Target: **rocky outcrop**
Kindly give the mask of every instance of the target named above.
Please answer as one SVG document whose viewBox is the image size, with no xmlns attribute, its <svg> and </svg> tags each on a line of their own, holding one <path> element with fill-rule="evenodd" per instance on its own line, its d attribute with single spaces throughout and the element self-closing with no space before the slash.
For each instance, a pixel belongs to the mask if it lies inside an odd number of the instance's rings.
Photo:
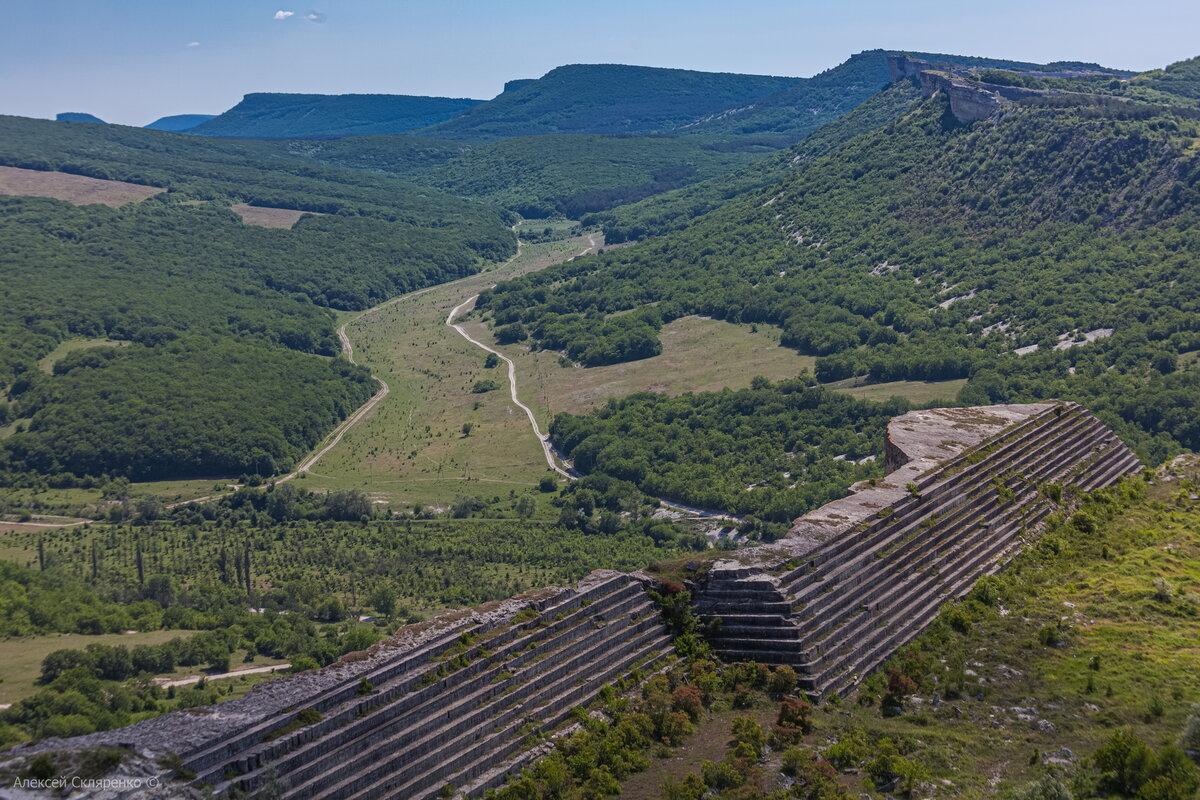
<svg viewBox="0 0 1200 800">
<path fill-rule="evenodd" d="M 736 553 L 717 563 L 696 587 L 697 608 L 712 623 L 714 648 L 727 659 L 791 664 L 798 669 L 805 689 L 818 696 L 848 691 L 903 643 L 917 635 L 936 615 L 943 602 L 965 594 L 979 577 L 999 569 L 1055 507 L 1041 489 L 1048 483 L 1084 491 L 1105 486 L 1140 468 L 1139 460 L 1099 420 L 1073 402 L 917 411 L 890 422 L 886 450 L 889 475 L 797 520 L 785 540 Z"/>
</svg>

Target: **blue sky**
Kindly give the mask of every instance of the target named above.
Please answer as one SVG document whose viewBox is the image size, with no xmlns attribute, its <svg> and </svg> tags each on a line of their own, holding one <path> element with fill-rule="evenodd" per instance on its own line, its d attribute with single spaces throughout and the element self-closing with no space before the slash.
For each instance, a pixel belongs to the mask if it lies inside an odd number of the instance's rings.
<svg viewBox="0 0 1200 800">
<path fill-rule="evenodd" d="M 854 52 L 876 47 L 983 55 L 1033 61 L 1082 60 L 1131 69 L 1147 69 L 1200 54 L 1200 2 L 1193 0 L 992 0 L 985 2 L 906 0 L 604 0 L 306 0 L 302 5 L 286 0 L 5 0 L 0 30 L 0 113 L 50 117 L 60 111 L 88 111 L 115 123 L 142 124 L 167 113 L 219 113 L 253 91 L 402 93 L 489 98 L 510 78 L 535 77 L 560 64 L 614 62 L 710 70 L 807 76 L 838 63 Z"/>
</svg>

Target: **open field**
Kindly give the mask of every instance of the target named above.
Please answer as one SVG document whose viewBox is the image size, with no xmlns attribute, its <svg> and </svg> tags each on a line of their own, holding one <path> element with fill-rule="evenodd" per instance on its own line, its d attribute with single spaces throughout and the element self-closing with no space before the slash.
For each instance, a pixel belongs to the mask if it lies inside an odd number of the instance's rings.
<svg viewBox="0 0 1200 800">
<path fill-rule="evenodd" d="M 967 384 L 966 378 L 942 381 L 897 381 L 837 389 L 861 399 L 882 401 L 897 396 L 916 404 L 923 404 L 933 402 L 954 402 L 960 390 Z"/>
<path fill-rule="evenodd" d="M 36 680 L 40 674 L 41 662 L 50 652 L 61 649 L 81 649 L 90 644 L 123 645 L 129 648 L 139 645 L 161 644 L 172 639 L 189 636 L 193 631 L 181 630 L 158 630 L 123 634 L 82 635 L 78 634 L 56 634 L 0 640 L 0 704 L 10 704 L 34 693 L 37 689 Z M 193 673 L 196 668 L 186 668 Z"/>
<path fill-rule="evenodd" d="M 446 506 L 460 495 L 499 496 L 532 488 L 547 471 L 540 446 L 532 434 L 526 417 L 510 402 L 502 369 L 484 369 L 484 354 L 444 324 L 451 309 L 497 281 L 554 265 L 590 247 L 586 236 L 562 241 L 524 245 L 516 258 L 483 273 L 400 298 L 370 312 L 352 316 L 346 331 L 354 346 L 355 359 L 388 383 L 391 392 L 298 482 L 307 489 L 361 489 L 377 503 L 400 507 L 411 504 Z M 473 392 L 476 382 L 494 380 L 495 390 Z M 472 425 L 469 435 L 464 434 L 463 425 Z"/>
<path fill-rule="evenodd" d="M 166 190 L 161 188 L 110 180 L 105 180 L 59 172 L 32 170 L 13 167 L 0 166 L 0 195 L 47 197 L 65 201 L 77 205 L 100 204 L 117 207 L 134 202 L 139 202 Z"/>
<path fill-rule="evenodd" d="M 48 515 L 60 515 L 66 517 L 96 519 L 102 517 L 109 507 L 120 501 L 114 497 L 106 498 L 102 488 L 0 487 L 0 516 L 16 519 L 30 513 L 37 520 Z M 136 503 L 139 498 L 157 496 L 166 505 L 191 500 L 225 490 L 231 481 L 227 478 L 203 478 L 131 483 L 128 487 L 128 499 Z M 28 526 L 15 526 L 13 530 L 25 530 Z"/>
<path fill-rule="evenodd" d="M 300 218 L 311 212 L 307 212 L 289 209 L 253 206 L 245 204 L 235 204 L 229 208 L 240 216 L 245 224 L 267 228 L 282 229 L 291 229 Z"/>
<path fill-rule="evenodd" d="M 560 354 L 548 351 L 532 352 L 522 345 L 497 346 L 489 327 L 475 319 L 463 326 L 476 338 L 504 352 L 516 365 L 520 398 L 534 410 L 544 430 L 555 413 L 583 413 L 604 403 L 607 399 L 644 391 L 674 394 L 747 387 L 757 375 L 775 380 L 795 377 L 812 366 L 815 360 L 779 346 L 779 329 L 768 325 L 740 325 L 691 315 L 664 326 L 661 335 L 663 352 L 655 357 L 608 366 L 585 368 L 562 363 Z"/>
</svg>

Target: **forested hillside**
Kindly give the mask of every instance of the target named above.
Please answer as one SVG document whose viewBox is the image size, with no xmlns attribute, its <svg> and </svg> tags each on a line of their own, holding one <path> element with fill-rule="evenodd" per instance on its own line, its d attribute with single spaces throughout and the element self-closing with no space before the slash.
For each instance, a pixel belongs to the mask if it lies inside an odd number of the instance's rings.
<svg viewBox="0 0 1200 800">
<path fill-rule="evenodd" d="M 657 236 L 686 227 L 698 218 L 720 207 L 736 196 L 772 185 L 786 178 L 789 173 L 861 134 L 890 123 L 909 110 L 919 94 L 916 88 L 906 82 L 876 93 L 853 110 L 815 130 L 797 145 L 760 159 L 741 169 L 702 182 L 597 213 L 586 215 L 585 224 L 598 226 L 604 231 L 607 242 L 617 243 Z"/>
<path fill-rule="evenodd" d="M 997 115 L 967 127 L 955 121 L 942 94 L 917 102 L 910 112 L 801 165 L 775 185 L 745 194 L 678 233 L 505 283 L 480 299 L 502 337 L 564 351 L 585 367 L 657 353 L 657 331 L 664 322 L 697 313 L 734 321 L 771 322 L 784 328 L 783 344 L 819 357 L 815 374 L 823 382 L 858 376 L 873 380 L 970 378 L 963 401 L 997 402 L 1055 396 L 1085 401 L 1151 460 L 1200 443 L 1200 372 L 1176 369 L 1200 346 L 1198 188 L 1200 123 L 1184 103 L 1154 104 L 1137 100 L 1141 82 L 1111 82 L 1104 93 L 1078 92 L 1007 103 Z"/>
<path fill-rule="evenodd" d="M 450 141 L 409 136 L 359 137 L 317 142 L 290 142 L 286 148 L 290 154 L 308 157 L 330 165 L 383 172 L 458 195 L 496 203 L 529 217 L 560 215 L 573 218 L 714 177 L 759 159 L 763 154 L 747 149 L 730 149 L 711 137 L 670 138 L 579 134 L 552 134 L 487 141 Z"/>
<path fill-rule="evenodd" d="M 269 474 L 289 467 L 337 422 L 371 395 L 375 386 L 363 370 L 315 357 L 339 352 L 331 309 L 361 309 L 398 294 L 475 272 L 489 258 L 504 258 L 515 246 L 501 211 L 386 178 L 281 157 L 273 146 L 258 147 L 113 126 L 87 128 L 3 117 L 0 162 L 28 167 L 62 169 L 103 178 L 115 177 L 169 188 L 151 200 L 117 209 L 30 198 L 1 198 L 0 237 L 7 247 L 5 292 L 0 297 L 0 330 L 7 345 L 0 357 L 0 383 L 6 391 L 0 467 L 12 473 L 118 474 L 146 479 L 204 475 Z M 238 201 L 318 211 L 287 230 L 247 226 L 227 206 Z M 57 346 L 79 342 L 103 346 L 48 364 L 37 364 Z"/>
<path fill-rule="evenodd" d="M 383 94 L 356 94 L 336 95 L 255 93 L 246 95 L 241 102 L 228 111 L 188 129 L 190 133 L 203 136 L 276 139 L 334 138 L 346 136 L 396 133 L 430 126 L 451 118 L 482 102 L 478 100 Z"/>
</svg>

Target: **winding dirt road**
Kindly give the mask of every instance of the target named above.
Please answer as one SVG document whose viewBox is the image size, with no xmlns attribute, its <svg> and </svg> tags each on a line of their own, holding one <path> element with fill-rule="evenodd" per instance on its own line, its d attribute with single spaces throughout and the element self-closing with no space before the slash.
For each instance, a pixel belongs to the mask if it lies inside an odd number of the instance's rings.
<svg viewBox="0 0 1200 800">
<path fill-rule="evenodd" d="M 452 328 L 466 340 L 477 347 L 496 356 L 506 364 L 511 401 L 526 414 L 535 436 L 541 445 L 547 465 L 557 473 L 569 479 L 573 479 L 577 476 L 564 458 L 565 467 L 560 465 L 548 435 L 541 431 L 533 411 L 519 399 L 517 385 L 515 364 L 511 359 L 499 351 L 470 336 L 462 326 L 453 322 L 457 317 L 475 303 L 478 298 L 477 294 L 467 299 L 450 311 L 446 319 L 446 325 Z M 588 235 L 588 246 L 569 260 L 588 254 L 598 246 L 594 235 Z"/>
</svg>

